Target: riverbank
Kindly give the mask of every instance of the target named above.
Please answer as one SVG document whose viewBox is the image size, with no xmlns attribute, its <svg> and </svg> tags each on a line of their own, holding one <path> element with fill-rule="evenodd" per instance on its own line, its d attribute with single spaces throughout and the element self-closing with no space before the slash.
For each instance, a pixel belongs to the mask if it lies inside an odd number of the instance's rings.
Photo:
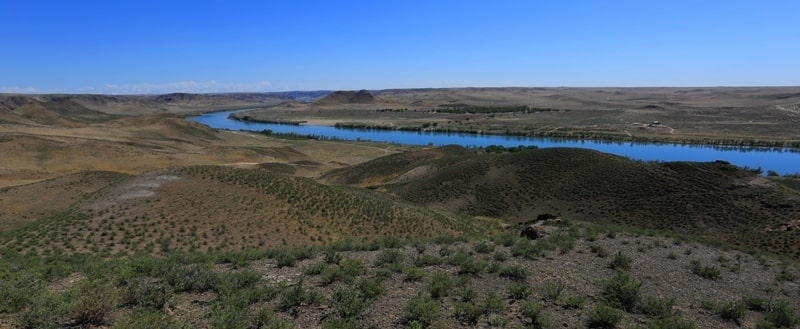
<svg viewBox="0 0 800 329">
<path fill-rule="evenodd" d="M 495 145 L 506 147 L 535 146 L 540 148 L 557 147 L 584 148 L 644 161 L 681 161 L 712 162 L 718 160 L 726 161 L 741 167 L 760 168 L 765 172 L 773 171 L 781 175 L 800 173 L 800 153 L 797 148 L 785 148 L 781 145 L 762 143 L 767 146 L 744 146 L 719 144 L 720 138 L 713 144 L 709 139 L 702 143 L 689 144 L 688 140 L 678 141 L 670 141 L 634 140 L 631 136 L 626 140 L 622 138 L 589 139 L 584 135 L 577 139 L 575 135 L 551 133 L 545 137 L 531 136 L 497 135 L 474 131 L 442 131 L 442 127 L 412 130 L 395 128 L 373 129 L 345 129 L 332 126 L 271 124 L 234 120 L 228 118 L 229 112 L 217 112 L 188 118 L 216 129 L 243 130 L 258 132 L 268 131 L 274 134 L 291 134 L 297 136 L 313 136 L 318 139 L 384 142 L 405 145 L 437 146 L 454 144 L 469 147 L 484 147 Z M 735 141 L 742 145 L 754 142 L 743 140 Z"/>
<path fill-rule="evenodd" d="M 659 135 L 655 136 L 635 135 L 629 132 L 585 130 L 560 127 L 550 130 L 487 129 L 483 129 L 479 126 L 463 127 L 455 127 L 451 125 L 440 125 L 436 122 L 427 122 L 420 125 L 402 125 L 384 122 L 379 123 L 369 122 L 343 122 L 327 120 L 312 120 L 266 119 L 244 114 L 249 109 L 238 109 L 238 111 L 231 112 L 228 119 L 251 123 L 290 125 L 312 125 L 333 127 L 339 129 L 375 130 L 442 133 L 447 134 L 467 134 L 505 136 L 524 137 L 534 137 L 616 142 L 624 142 L 704 146 L 727 147 L 758 147 L 786 149 L 793 152 L 800 152 L 800 140 L 770 139 L 763 139 L 747 137 L 717 137 L 670 135 Z M 645 129 L 653 124 L 639 126 L 640 129 Z M 664 125 L 658 128 L 669 128 Z M 221 112 L 225 111 L 216 111 L 208 113 Z"/>
</svg>

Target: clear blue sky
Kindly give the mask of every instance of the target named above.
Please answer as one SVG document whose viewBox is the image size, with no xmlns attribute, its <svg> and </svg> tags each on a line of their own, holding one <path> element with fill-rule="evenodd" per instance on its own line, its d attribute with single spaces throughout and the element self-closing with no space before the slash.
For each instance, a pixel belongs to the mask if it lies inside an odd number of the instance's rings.
<svg viewBox="0 0 800 329">
<path fill-rule="evenodd" d="M 800 85 L 800 1 L 675 0 L 583 1 L 381 1 L 87 1 L 0 0 L 0 92 L 136 93 L 363 89 L 483 86 L 685 86 Z"/>
</svg>

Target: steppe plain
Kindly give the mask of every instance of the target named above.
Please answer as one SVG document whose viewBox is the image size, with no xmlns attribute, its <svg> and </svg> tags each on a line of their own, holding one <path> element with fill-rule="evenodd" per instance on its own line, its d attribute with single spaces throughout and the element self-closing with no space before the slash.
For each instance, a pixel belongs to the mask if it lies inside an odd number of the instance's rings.
<svg viewBox="0 0 800 329">
<path fill-rule="evenodd" d="M 643 163 L 592 151 L 571 149 L 485 150 L 451 146 L 434 148 L 360 142 L 327 141 L 236 131 L 218 131 L 184 119 L 188 115 L 227 109 L 258 108 L 240 115 L 240 119 L 396 129 L 454 131 L 599 139 L 782 146 L 800 146 L 800 87 L 744 88 L 485 88 L 220 94 L 118 95 L 0 95 L 0 328 L 308 328 L 467 327 L 774 328 L 797 328 L 800 311 L 800 182 L 797 177 L 765 177 L 725 163 Z M 537 239 L 519 235 L 530 224 Z"/>
</svg>

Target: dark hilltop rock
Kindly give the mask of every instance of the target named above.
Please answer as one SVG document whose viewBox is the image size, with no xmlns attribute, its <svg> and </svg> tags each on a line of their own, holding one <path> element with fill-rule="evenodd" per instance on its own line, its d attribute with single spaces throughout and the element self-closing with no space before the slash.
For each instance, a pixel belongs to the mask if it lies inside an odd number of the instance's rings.
<svg viewBox="0 0 800 329">
<path fill-rule="evenodd" d="M 338 91 L 334 92 L 315 102 L 315 104 L 320 105 L 327 105 L 350 104 L 370 104 L 375 102 L 375 98 L 372 94 L 365 90 L 361 90 L 357 92 L 353 91 Z"/>
</svg>

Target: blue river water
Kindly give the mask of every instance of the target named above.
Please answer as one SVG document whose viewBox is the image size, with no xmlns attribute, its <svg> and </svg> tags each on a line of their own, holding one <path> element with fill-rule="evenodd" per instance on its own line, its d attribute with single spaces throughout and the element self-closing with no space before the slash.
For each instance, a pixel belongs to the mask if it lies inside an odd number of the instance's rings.
<svg viewBox="0 0 800 329">
<path fill-rule="evenodd" d="M 742 167 L 762 168 L 765 174 L 769 169 L 782 175 L 787 174 L 800 173 L 800 150 L 777 148 L 692 145 L 630 142 L 583 140 L 471 134 L 463 133 L 421 132 L 411 131 L 337 128 L 328 126 L 274 124 L 247 122 L 229 119 L 229 114 L 236 111 L 222 111 L 193 116 L 187 119 L 218 129 L 257 131 L 270 130 L 276 133 L 295 133 L 301 135 L 312 135 L 345 140 L 354 140 L 384 142 L 412 145 L 448 145 L 453 144 L 469 147 L 482 147 L 492 145 L 501 145 L 507 147 L 535 145 L 540 148 L 559 147 L 568 147 L 585 148 L 645 161 L 689 161 L 704 162 L 723 160 Z"/>
</svg>

